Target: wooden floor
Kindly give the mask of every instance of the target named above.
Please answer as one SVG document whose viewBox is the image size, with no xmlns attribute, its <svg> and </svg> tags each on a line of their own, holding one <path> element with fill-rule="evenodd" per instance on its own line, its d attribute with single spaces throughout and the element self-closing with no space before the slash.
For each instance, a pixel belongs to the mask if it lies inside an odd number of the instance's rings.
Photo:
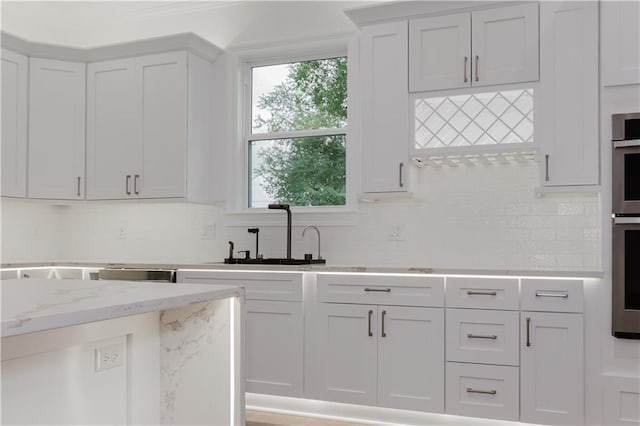
<svg viewBox="0 0 640 426">
<path fill-rule="evenodd" d="M 369 426 L 362 423 L 355 423 L 324 419 L 287 415 L 256 411 L 246 411 L 246 426 Z"/>
</svg>

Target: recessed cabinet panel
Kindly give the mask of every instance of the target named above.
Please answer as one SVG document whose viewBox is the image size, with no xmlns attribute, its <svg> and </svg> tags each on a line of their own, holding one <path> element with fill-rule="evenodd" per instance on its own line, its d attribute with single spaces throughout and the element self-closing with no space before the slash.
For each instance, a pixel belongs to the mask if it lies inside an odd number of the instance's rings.
<svg viewBox="0 0 640 426">
<path fill-rule="evenodd" d="M 142 101 L 142 161 L 136 190 L 145 198 L 176 198 L 185 196 L 186 184 L 185 168 L 186 169 L 187 67 L 186 52 L 174 52 L 172 53 L 146 56 L 137 59 L 137 74 L 141 79 Z"/>
<path fill-rule="evenodd" d="M 377 401 L 377 367 L 378 363 L 377 348 L 378 323 L 377 314 L 377 305 L 356 305 L 323 303 L 319 305 L 318 325 L 319 362 L 317 371 L 319 388 L 318 398 L 337 402 L 370 405 L 375 405 Z"/>
<path fill-rule="evenodd" d="M 474 12 L 472 16 L 473 72 L 473 86 L 481 86 L 529 81 L 534 81 L 538 79 L 538 3 L 503 7 Z"/>
<path fill-rule="evenodd" d="M 471 87 L 471 45 L 470 40 L 471 14 L 466 13 L 446 16 L 418 19 L 409 21 L 409 52 L 410 92 L 466 87 Z"/>
<path fill-rule="evenodd" d="M 246 301 L 246 337 L 247 379 L 246 390 L 250 392 L 301 397 L 303 386 L 303 311 L 302 303 L 294 302 L 254 301 Z"/>
<path fill-rule="evenodd" d="M 388 306 L 378 306 L 378 315 L 380 323 L 378 342 L 378 405 L 386 407 L 439 413 L 444 412 L 444 346 L 435 342 L 442 342 L 444 338 L 444 309 Z"/>
<path fill-rule="evenodd" d="M 540 116 L 540 131 L 542 183 L 547 186 L 582 185 L 597 185 L 599 181 L 598 78 L 598 2 L 541 2 L 541 23 L 544 29 L 541 34 L 541 78 L 539 102 L 542 106 Z"/>
<path fill-rule="evenodd" d="M 2 85 L 2 109 L 1 150 L 2 196 L 22 198 L 26 197 L 27 185 L 27 125 L 28 85 L 28 57 L 2 48 L 2 67 L 1 71 Z"/>
<path fill-rule="evenodd" d="M 459 415 L 490 418 L 517 421 L 519 416 L 518 391 L 519 380 L 517 367 L 471 364 L 447 362 L 447 413 Z"/>
<path fill-rule="evenodd" d="M 446 339 L 447 361 L 509 365 L 515 366 L 519 365 L 519 312 L 460 309 L 447 309 L 447 322 Z"/>
<path fill-rule="evenodd" d="M 29 166 L 28 193 L 29 198 L 59 199 L 84 199 L 85 169 L 85 64 L 36 58 L 30 58 L 29 101 L 29 149 L 28 162 Z"/>
<path fill-rule="evenodd" d="M 142 135 L 141 123 L 140 92 L 137 88 L 135 62 L 135 58 L 88 64 L 87 93 L 87 200 L 112 199 L 130 199 L 133 193 L 133 182 L 135 171 L 139 169 L 142 156 L 142 151 L 140 142 Z"/>
<path fill-rule="evenodd" d="M 408 58 L 407 21 L 368 26 L 362 29 L 361 36 L 362 116 L 362 190 L 369 193 L 382 192 L 407 192 L 408 144 L 409 119 L 408 114 Z"/>
<path fill-rule="evenodd" d="M 602 1 L 600 4 L 602 16 L 602 38 L 601 42 L 602 48 L 602 78 L 604 86 L 610 86 L 640 83 L 640 28 L 638 24 L 640 17 L 640 1 Z"/>
<path fill-rule="evenodd" d="M 555 313 L 521 312 L 521 421 L 525 422 L 560 425 L 584 424 L 584 351 L 583 314 L 561 314 Z"/>
</svg>

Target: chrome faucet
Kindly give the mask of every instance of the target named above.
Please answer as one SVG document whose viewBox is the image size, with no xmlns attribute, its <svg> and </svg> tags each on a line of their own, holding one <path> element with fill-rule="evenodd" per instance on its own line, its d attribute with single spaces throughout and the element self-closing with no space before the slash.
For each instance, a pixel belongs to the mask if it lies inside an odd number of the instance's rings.
<svg viewBox="0 0 640 426">
<path fill-rule="evenodd" d="M 308 225 L 303 229 L 302 233 L 302 237 L 303 239 L 306 232 L 308 228 L 309 230 L 310 228 L 315 230 L 317 234 L 318 246 L 318 260 L 322 260 L 321 253 L 321 249 L 320 232 L 318 228 L 316 226 L 312 225 Z"/>
</svg>

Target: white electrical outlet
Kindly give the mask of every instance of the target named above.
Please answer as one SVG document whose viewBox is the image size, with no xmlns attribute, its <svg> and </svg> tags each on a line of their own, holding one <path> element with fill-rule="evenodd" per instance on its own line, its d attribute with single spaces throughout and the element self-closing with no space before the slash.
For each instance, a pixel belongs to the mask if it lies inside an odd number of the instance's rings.
<svg viewBox="0 0 640 426">
<path fill-rule="evenodd" d="M 213 223 L 204 224 L 202 227 L 201 234 L 201 240 L 214 240 L 215 238 L 216 225 L 214 221 Z"/>
<path fill-rule="evenodd" d="M 388 231 L 386 237 L 387 241 L 404 241 L 405 239 L 404 229 L 403 225 L 395 224 L 388 228 Z"/>
<path fill-rule="evenodd" d="M 126 239 L 127 233 L 127 225 L 125 224 L 120 224 L 118 228 L 118 239 Z"/>
<path fill-rule="evenodd" d="M 95 371 L 98 372 L 121 366 L 124 364 L 125 345 L 123 344 L 119 343 L 95 349 Z"/>
</svg>

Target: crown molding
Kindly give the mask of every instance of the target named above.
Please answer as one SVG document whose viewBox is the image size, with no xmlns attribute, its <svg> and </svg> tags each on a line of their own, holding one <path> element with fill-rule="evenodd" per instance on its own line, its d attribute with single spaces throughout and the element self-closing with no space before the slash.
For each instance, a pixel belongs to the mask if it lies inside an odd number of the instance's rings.
<svg viewBox="0 0 640 426">
<path fill-rule="evenodd" d="M 433 1 L 399 1 L 387 2 L 375 5 L 361 6 L 354 8 L 345 10 L 345 13 L 350 20 L 359 26 L 383 22 L 402 20 L 422 16 L 435 16 L 449 14 L 459 12 L 471 11 L 489 7 L 502 6 L 511 4 L 522 3 L 517 1 L 495 1 L 453 0 L 439 0 Z"/>
<path fill-rule="evenodd" d="M 212 63 L 224 51 L 194 33 L 183 33 L 146 39 L 91 48 L 80 48 L 28 41 L 3 31 L 0 34 L 2 47 L 33 57 L 81 62 L 94 62 L 179 50 L 189 50 Z"/>
</svg>

